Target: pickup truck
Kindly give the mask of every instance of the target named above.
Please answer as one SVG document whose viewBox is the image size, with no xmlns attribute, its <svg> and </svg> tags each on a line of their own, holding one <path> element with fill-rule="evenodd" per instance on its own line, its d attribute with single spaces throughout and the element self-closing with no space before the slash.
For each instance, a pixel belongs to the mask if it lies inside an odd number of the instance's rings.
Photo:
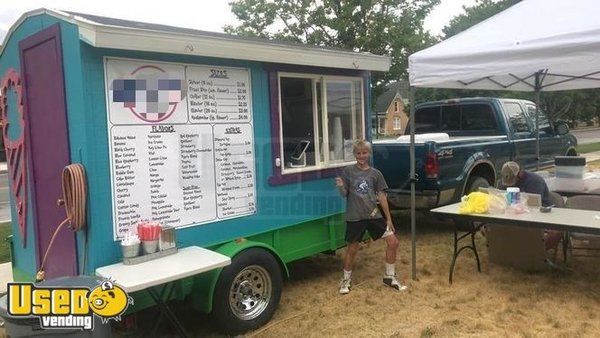
<svg viewBox="0 0 600 338">
<path fill-rule="evenodd" d="M 481 187 L 494 186 L 499 178 L 501 166 L 507 161 L 512 160 L 517 162 L 526 169 L 535 169 L 537 161 L 536 152 L 535 113 L 536 107 L 533 101 L 499 98 L 476 97 L 423 103 L 416 107 L 415 120 L 416 208 L 427 209 L 459 201 L 462 196 Z M 395 209 L 410 208 L 410 170 L 409 149 L 410 145 L 409 126 L 405 134 L 394 140 L 377 140 L 373 142 L 373 165 L 382 172 L 390 188 L 388 195 L 390 206 Z M 540 137 L 540 168 L 552 165 L 555 156 L 576 156 L 577 139 L 569 133 L 568 126 L 564 123 L 549 121 L 545 113 L 540 111 L 539 119 Z"/>
</svg>

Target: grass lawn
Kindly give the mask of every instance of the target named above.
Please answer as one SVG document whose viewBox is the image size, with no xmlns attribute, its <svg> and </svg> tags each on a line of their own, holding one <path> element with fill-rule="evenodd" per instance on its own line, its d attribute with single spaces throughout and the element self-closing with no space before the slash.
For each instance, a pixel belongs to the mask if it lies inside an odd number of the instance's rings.
<svg viewBox="0 0 600 338">
<path fill-rule="evenodd" d="M 593 170 L 600 169 L 600 160 L 595 160 L 597 161 L 588 162 L 586 165 L 587 169 Z"/>
<path fill-rule="evenodd" d="M 7 236 L 11 235 L 11 227 L 10 222 L 6 222 L 4 223 L 0 223 L 0 263 L 10 262 L 10 252 L 9 245 L 8 241 L 5 240 Z"/>
<path fill-rule="evenodd" d="M 384 269 L 385 242 L 379 241 L 361 246 L 353 274 L 353 289 L 348 295 L 339 295 L 338 286 L 342 271 L 342 250 L 338 250 L 336 255 L 318 255 L 289 264 L 290 278 L 285 280 L 279 306 L 272 320 L 257 330 L 246 333 L 245 338 L 289 337 L 531 337 L 600 337 L 600 325 L 598 279 L 600 275 L 600 267 L 594 258 L 572 257 L 564 271 L 549 269 L 537 272 L 529 272 L 489 263 L 485 238 L 479 234 L 475 237 L 481 261 L 481 272 L 477 271 L 474 256 L 469 250 L 462 253 L 456 263 L 453 285 L 448 283 L 448 273 L 452 256 L 453 234 L 450 222 L 433 220 L 429 217 L 417 217 L 417 281 L 410 280 L 411 262 L 410 249 L 409 212 L 395 214 L 395 223 L 399 232 L 400 244 L 396 269 L 399 278 L 410 286 L 406 292 L 398 293 L 383 285 L 381 279 Z M 211 318 L 193 309 L 188 302 L 172 302 L 171 307 L 190 335 L 200 337 L 227 337 L 217 330 Z M 148 309 L 137 315 L 137 324 L 141 331 L 154 319 L 155 311 Z M 157 336 L 172 336 L 172 329 L 164 320 Z M 134 336 L 125 334 L 119 332 L 116 337 Z M 562 254 L 558 258 L 562 263 Z"/>
<path fill-rule="evenodd" d="M 587 153 L 596 151 L 600 151 L 600 142 L 597 143 L 593 143 L 580 145 L 579 144 L 576 148 L 577 153 Z"/>
</svg>

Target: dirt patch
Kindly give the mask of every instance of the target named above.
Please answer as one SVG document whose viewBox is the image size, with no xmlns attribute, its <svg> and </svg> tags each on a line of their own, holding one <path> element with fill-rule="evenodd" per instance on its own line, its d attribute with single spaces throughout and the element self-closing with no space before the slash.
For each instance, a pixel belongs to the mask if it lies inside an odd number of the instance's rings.
<svg viewBox="0 0 600 338">
<path fill-rule="evenodd" d="M 421 218 L 417 225 L 419 234 L 417 248 L 418 281 L 410 280 L 410 240 L 408 215 L 401 215 L 399 219 L 401 245 L 397 271 L 410 288 L 407 292 L 399 293 L 382 285 L 384 242 L 377 242 L 364 246 L 360 252 L 353 278 L 354 286 L 350 294 L 343 296 L 338 294 L 338 283 L 341 276 L 341 250 L 333 256 L 319 255 L 290 264 L 291 278 L 285 282 L 280 305 L 272 320 L 263 328 L 247 333 L 247 337 L 301 337 L 382 336 L 386 337 L 512 336 L 600 336 L 600 292 L 597 287 L 600 274 L 597 258 L 576 258 L 569 263 L 572 271 L 549 270 L 541 273 L 529 273 L 488 264 L 484 237 L 478 236 L 477 241 L 482 261 L 482 272 L 478 274 L 473 254 L 464 252 L 458 260 L 452 286 L 448 282 L 448 273 L 452 252 L 452 234 L 450 225 Z M 195 336 L 221 337 L 207 317 L 192 311 L 183 304 L 175 309 L 182 318 L 184 326 Z M 165 328 L 164 334 L 173 334 Z"/>
</svg>

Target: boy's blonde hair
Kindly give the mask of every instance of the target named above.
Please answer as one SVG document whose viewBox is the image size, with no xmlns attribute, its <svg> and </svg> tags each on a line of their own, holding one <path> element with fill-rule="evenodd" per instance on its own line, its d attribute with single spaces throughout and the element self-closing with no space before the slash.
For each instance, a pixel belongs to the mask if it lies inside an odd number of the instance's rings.
<svg viewBox="0 0 600 338">
<path fill-rule="evenodd" d="M 363 139 L 358 139 L 360 140 L 356 140 L 353 144 L 353 154 L 356 154 L 359 149 L 367 149 L 370 155 L 372 152 L 372 148 L 371 143 Z"/>
</svg>

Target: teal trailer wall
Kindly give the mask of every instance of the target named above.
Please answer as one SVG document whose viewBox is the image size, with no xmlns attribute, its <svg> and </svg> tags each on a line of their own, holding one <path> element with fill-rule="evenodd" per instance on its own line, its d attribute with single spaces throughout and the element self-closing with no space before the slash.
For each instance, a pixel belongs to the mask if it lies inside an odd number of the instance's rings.
<svg viewBox="0 0 600 338">
<path fill-rule="evenodd" d="M 333 178 L 323 179 L 273 186 L 268 183 L 269 177 L 273 176 L 273 157 L 271 141 L 269 74 L 260 62 L 255 62 L 190 56 L 94 48 L 81 40 L 76 26 L 47 15 L 39 15 L 25 20 L 12 34 L 0 59 L 0 75 L 10 68 L 20 71 L 18 41 L 58 22 L 61 29 L 62 48 L 71 161 L 85 166 L 88 182 L 87 229 L 77 234 L 79 272 L 92 275 L 97 267 L 118 262 L 121 258 L 119 243 L 113 241 L 113 228 L 106 100 L 104 58 L 113 57 L 162 62 L 249 68 L 251 74 L 254 139 L 257 214 L 180 229 L 177 233 L 179 246 L 199 245 L 206 247 L 214 247 L 240 237 L 250 237 L 308 222 L 322 222 L 325 228 L 331 221 L 331 216 L 343 212 L 344 205 L 335 188 Z M 14 237 L 14 261 L 17 280 L 33 279 L 36 267 L 35 238 L 30 207 L 29 213 L 27 246 L 23 249 L 16 221 L 12 226 Z M 300 250 L 285 257 L 285 261 L 300 258 Z M 365 90 L 366 107 L 369 107 L 369 91 Z M 365 88 L 369 88 L 369 79 L 364 77 Z M 367 111 L 366 126 L 370 125 Z M 356 76 L 364 76 L 358 70 Z M 13 208 L 13 219 L 17 219 Z M 367 136 L 371 130 L 367 127 Z"/>
<path fill-rule="evenodd" d="M 104 79 L 104 57 L 117 57 L 153 61 L 249 68 L 251 75 L 257 195 L 257 213 L 251 216 L 247 216 L 185 228 L 177 231 L 179 246 L 199 245 L 207 248 L 242 237 L 246 237 L 289 226 L 317 219 L 323 219 L 323 227 L 327 226 L 325 217 L 343 211 L 343 203 L 338 194 L 333 178 L 313 180 L 300 183 L 270 186 L 267 179 L 272 175 L 271 129 L 268 75 L 260 63 L 234 60 L 116 50 L 97 49 L 81 42 L 82 68 L 84 87 L 86 125 L 88 132 L 86 144 L 90 159 L 87 166 L 89 190 L 89 233 L 86 272 L 91 274 L 96 267 L 118 262 L 121 254 L 118 243 L 113 241 L 113 233 L 111 201 L 106 99 Z"/>
<path fill-rule="evenodd" d="M 0 59 L 0 76 L 4 75 L 9 68 L 15 69 L 21 76 L 21 63 L 19 57 L 19 41 L 24 39 L 48 27 L 58 23 L 60 25 L 66 94 L 67 111 L 69 128 L 69 136 L 71 144 L 70 155 L 73 161 L 83 161 L 81 149 L 85 148 L 85 140 L 84 133 L 79 127 L 82 123 L 83 114 L 71 113 L 79 111 L 83 104 L 81 74 L 81 57 L 79 53 L 79 46 L 78 29 L 75 25 L 64 22 L 48 15 L 41 15 L 28 18 L 19 25 L 7 41 Z M 11 203 L 12 228 L 13 240 L 13 270 L 16 280 L 30 280 L 35 276 L 36 266 L 35 238 L 32 208 L 28 207 L 27 238 L 25 248 L 19 232 L 16 213 L 14 207 L 14 203 Z M 31 193 L 28 193 L 28 205 L 32 206 Z M 81 261 L 83 252 L 81 246 L 78 251 Z M 13 107 L 9 107 L 9 112 L 14 113 Z M 31 188 L 31 182 L 29 182 L 29 188 Z M 81 233 L 78 237 L 82 237 Z"/>
</svg>

